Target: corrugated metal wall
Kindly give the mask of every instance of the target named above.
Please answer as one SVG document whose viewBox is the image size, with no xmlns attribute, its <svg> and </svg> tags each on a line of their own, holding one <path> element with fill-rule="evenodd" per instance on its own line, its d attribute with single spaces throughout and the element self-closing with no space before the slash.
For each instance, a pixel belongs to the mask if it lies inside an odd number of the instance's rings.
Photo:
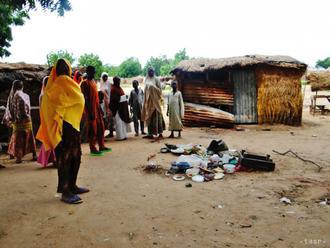
<svg viewBox="0 0 330 248">
<path fill-rule="evenodd" d="M 244 71 L 234 71 L 232 74 L 232 78 L 234 85 L 234 105 L 235 123 L 258 123 L 257 110 L 257 92 L 256 79 L 254 71 L 250 70 Z"/>
</svg>

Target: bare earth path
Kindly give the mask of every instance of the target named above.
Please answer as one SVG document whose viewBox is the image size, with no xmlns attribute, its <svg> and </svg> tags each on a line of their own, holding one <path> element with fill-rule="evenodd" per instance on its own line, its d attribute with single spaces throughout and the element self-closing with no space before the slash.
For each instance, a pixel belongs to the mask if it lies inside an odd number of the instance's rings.
<svg viewBox="0 0 330 248">
<path fill-rule="evenodd" d="M 184 187 L 187 181 L 177 182 L 160 175 L 146 175 L 136 168 L 146 163 L 147 156 L 156 153 L 156 161 L 165 167 L 169 167 L 170 162 L 176 158 L 170 154 L 158 154 L 159 150 L 167 140 L 160 143 L 151 143 L 140 138 L 131 137 L 125 142 L 108 141 L 108 145 L 113 148 L 113 152 L 103 157 L 89 157 L 87 145 L 83 146 L 84 153 L 79 178 L 80 185 L 89 187 L 91 192 L 82 196 L 84 203 L 74 206 L 64 204 L 54 197 L 57 180 L 57 169 L 42 169 L 35 163 L 27 162 L 21 165 L 15 165 L 1 157 L 6 168 L 0 170 L 0 247 L 179 247 L 330 247 L 330 206 L 322 206 L 314 201 L 326 195 L 330 198 L 330 117 L 310 116 L 306 112 L 303 127 L 271 126 L 272 131 L 262 131 L 260 126 L 248 126 L 246 131 L 240 132 L 231 130 L 190 128 L 185 130 L 181 140 L 175 139 L 171 143 L 199 143 L 207 146 L 211 139 L 222 138 L 232 149 L 246 149 L 250 151 L 271 154 L 276 162 L 276 171 L 271 173 L 238 173 L 226 176 L 224 180 L 199 184 L 193 183 L 192 189 Z M 314 166 L 293 158 L 276 155 L 271 150 L 285 151 L 290 148 L 307 158 L 323 165 L 324 169 L 318 174 Z M 278 201 L 283 194 L 293 200 L 293 205 L 284 205 Z"/>
</svg>

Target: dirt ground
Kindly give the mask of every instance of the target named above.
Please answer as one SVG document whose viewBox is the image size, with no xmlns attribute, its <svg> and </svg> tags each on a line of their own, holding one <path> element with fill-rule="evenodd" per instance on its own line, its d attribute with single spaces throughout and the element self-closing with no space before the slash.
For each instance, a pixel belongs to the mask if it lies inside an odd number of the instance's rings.
<svg viewBox="0 0 330 248">
<path fill-rule="evenodd" d="M 66 205 L 54 197 L 57 181 L 57 171 L 53 168 L 42 169 L 35 162 L 26 162 L 18 166 L 1 156 L 0 162 L 7 167 L 0 170 L 0 247 L 174 247 L 330 247 L 330 206 L 320 205 L 317 200 L 330 196 L 330 116 L 311 116 L 305 109 L 302 127 L 277 126 L 245 126 L 245 131 L 217 129 L 185 128 L 182 139 L 166 140 L 159 143 L 153 143 L 131 135 L 127 141 L 121 142 L 110 140 L 106 143 L 114 150 L 103 157 L 89 157 L 87 145 L 83 145 L 83 155 L 78 184 L 91 188 L 91 192 L 82 196 L 84 202 L 79 205 Z M 193 182 L 191 188 L 184 187 L 187 181 L 177 182 L 162 175 L 153 174 L 149 175 L 143 174 L 139 167 L 145 164 L 149 155 L 156 154 L 155 160 L 167 169 L 176 157 L 170 154 L 159 154 L 159 149 L 167 142 L 176 144 L 197 143 L 207 146 L 211 140 L 222 138 L 230 148 L 270 154 L 276 162 L 276 170 L 272 172 L 242 172 L 225 176 L 224 180 L 198 184 Z M 281 152 L 291 149 L 303 157 L 314 161 L 324 167 L 319 174 L 313 164 L 303 162 L 293 157 L 276 155 L 274 149 Z M 292 205 L 286 205 L 278 201 L 284 195 L 292 200 Z"/>
</svg>

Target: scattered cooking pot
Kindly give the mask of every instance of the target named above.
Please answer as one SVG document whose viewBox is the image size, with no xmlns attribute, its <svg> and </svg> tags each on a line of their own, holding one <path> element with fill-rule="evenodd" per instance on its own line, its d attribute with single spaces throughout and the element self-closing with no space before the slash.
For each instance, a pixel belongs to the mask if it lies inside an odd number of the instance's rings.
<svg viewBox="0 0 330 248">
<path fill-rule="evenodd" d="M 175 175 L 171 178 L 176 181 L 181 181 L 185 180 L 185 176 L 178 174 Z"/>
<path fill-rule="evenodd" d="M 165 147 L 163 148 L 161 148 L 160 151 L 162 153 L 167 153 L 171 151 L 167 148 Z"/>
<path fill-rule="evenodd" d="M 197 175 L 192 177 L 192 181 L 197 182 L 201 182 L 199 183 L 204 182 L 204 177 L 201 175 Z"/>
<path fill-rule="evenodd" d="M 216 174 L 210 173 L 208 174 L 204 174 L 204 180 L 207 181 L 212 181 L 214 179 L 215 175 Z"/>
</svg>

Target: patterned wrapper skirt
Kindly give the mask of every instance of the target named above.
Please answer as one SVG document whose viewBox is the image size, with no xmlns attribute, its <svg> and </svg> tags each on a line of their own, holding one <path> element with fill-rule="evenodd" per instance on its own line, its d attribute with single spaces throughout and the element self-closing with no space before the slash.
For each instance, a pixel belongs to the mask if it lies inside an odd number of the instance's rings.
<svg viewBox="0 0 330 248">
<path fill-rule="evenodd" d="M 150 122 L 148 124 L 148 132 L 149 136 L 150 134 L 155 135 L 162 134 L 165 129 L 165 123 L 163 117 L 163 115 L 156 110 L 152 114 Z"/>
<path fill-rule="evenodd" d="M 17 158 L 21 158 L 25 155 L 29 153 L 32 153 L 36 152 L 36 145 L 33 133 L 31 120 L 29 120 L 19 123 L 14 123 L 13 126 L 13 130 L 8 149 L 8 154 L 13 156 Z"/>
</svg>

